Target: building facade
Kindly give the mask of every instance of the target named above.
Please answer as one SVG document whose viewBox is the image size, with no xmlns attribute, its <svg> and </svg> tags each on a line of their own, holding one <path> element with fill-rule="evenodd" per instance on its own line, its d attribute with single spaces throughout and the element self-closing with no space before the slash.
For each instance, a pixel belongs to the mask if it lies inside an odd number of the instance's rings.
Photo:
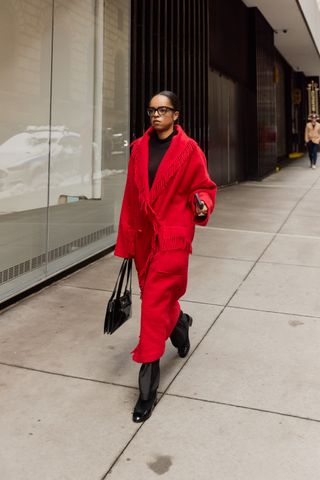
<svg viewBox="0 0 320 480">
<path fill-rule="evenodd" d="M 114 243 L 126 172 L 129 137 L 130 17 L 130 3 L 125 0 L 9 0 L 0 4 L 0 63 L 1 67 L 0 84 L 1 109 L 0 114 L 0 298 L 3 301 L 106 248 Z"/>
<path fill-rule="evenodd" d="M 292 10 L 277 8 L 277 17 L 268 0 L 130 0 L 8 0 L 0 5 L 0 94 L 2 107 L 0 117 L 0 304 L 114 245 L 126 173 L 130 141 L 143 133 L 147 127 L 146 102 L 156 92 L 165 89 L 176 91 L 182 102 L 181 123 L 187 133 L 197 140 L 207 155 L 209 172 L 219 185 L 229 185 L 235 182 L 261 178 L 274 170 L 278 163 L 290 153 L 303 149 L 303 132 L 308 113 L 307 86 L 311 77 L 319 83 L 320 68 L 317 37 L 311 38 L 307 18 L 315 19 L 315 11 L 310 11 L 310 2 L 298 7 L 296 0 L 285 0 L 293 5 Z M 294 44 L 296 40 L 304 43 L 304 54 L 300 59 Z M 290 31 L 295 24 L 300 33 L 297 40 Z M 282 28 L 286 20 L 290 28 Z"/>
</svg>

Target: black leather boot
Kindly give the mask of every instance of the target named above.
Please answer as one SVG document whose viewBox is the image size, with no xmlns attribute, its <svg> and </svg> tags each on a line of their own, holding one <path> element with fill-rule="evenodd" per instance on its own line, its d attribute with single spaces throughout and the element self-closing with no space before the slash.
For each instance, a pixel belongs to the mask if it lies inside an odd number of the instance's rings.
<svg viewBox="0 0 320 480">
<path fill-rule="evenodd" d="M 192 317 L 186 314 L 181 311 L 178 321 L 170 337 L 170 339 L 174 347 L 178 348 L 178 353 L 181 358 L 186 357 L 190 349 L 189 330 L 191 326 L 193 321 Z"/>
<path fill-rule="evenodd" d="M 157 402 L 157 389 L 159 385 L 160 377 L 160 373 L 159 360 L 149 363 L 142 364 L 139 374 L 139 387 L 140 393 L 139 398 L 136 404 L 134 409 L 132 418 L 134 423 L 140 423 L 146 420 L 150 417 L 155 406 Z"/>
</svg>

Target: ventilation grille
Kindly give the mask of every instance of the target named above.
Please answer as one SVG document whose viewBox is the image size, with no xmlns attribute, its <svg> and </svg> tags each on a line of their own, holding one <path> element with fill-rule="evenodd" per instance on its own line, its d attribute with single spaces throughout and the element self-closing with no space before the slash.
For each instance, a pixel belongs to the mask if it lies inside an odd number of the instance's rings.
<svg viewBox="0 0 320 480">
<path fill-rule="evenodd" d="M 113 224 L 107 227 L 96 231 L 85 236 L 79 238 L 71 242 L 53 249 L 48 252 L 48 263 L 52 262 L 73 252 L 81 248 L 85 247 L 110 235 L 115 232 Z M 24 274 L 40 268 L 46 264 L 47 259 L 47 255 L 44 253 L 42 254 L 10 267 L 0 272 L 0 285 L 10 281 Z"/>
</svg>

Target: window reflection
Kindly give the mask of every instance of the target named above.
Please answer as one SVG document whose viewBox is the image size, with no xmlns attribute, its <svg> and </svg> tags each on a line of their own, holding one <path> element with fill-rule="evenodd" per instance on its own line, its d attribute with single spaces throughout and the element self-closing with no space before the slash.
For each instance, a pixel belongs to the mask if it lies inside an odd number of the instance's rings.
<svg viewBox="0 0 320 480">
<path fill-rule="evenodd" d="M 91 181 L 91 171 L 82 158 L 83 147 L 80 134 L 69 130 L 64 127 L 52 127 L 51 131 L 46 127 L 29 126 L 26 131 L 13 136 L 0 146 L 0 198 L 11 197 L 15 207 L 15 211 L 25 210 L 24 194 L 47 188 L 48 180 L 48 168 L 49 138 L 51 134 L 51 159 L 54 164 L 50 177 L 51 201 L 52 205 L 58 204 L 60 195 L 74 192 L 64 191 L 72 186 L 75 188 L 77 195 L 81 196 L 85 195 L 83 184 Z M 27 208 L 35 208 L 46 207 L 46 198 L 35 196 Z M 14 196 L 22 197 L 20 202 L 17 197 L 14 201 Z"/>
<path fill-rule="evenodd" d="M 129 137 L 129 52 L 130 3 L 125 0 L 74 0 L 70 2 L 59 0 L 51 1 L 8 0 L 0 3 L 0 98 L 1 102 L 0 119 L 0 271 L 0 301 L 36 283 L 47 275 L 63 269 L 109 246 L 114 242 L 126 175 Z"/>
<path fill-rule="evenodd" d="M 0 63 L 1 67 L 0 84 L 0 89 L 7 90 L 12 90 L 12 83 L 14 79 L 14 65 L 12 61 L 15 53 L 15 28 L 16 18 L 14 9 L 10 2 L 2 2 L 1 9 L 1 16 L 0 41 Z"/>
</svg>

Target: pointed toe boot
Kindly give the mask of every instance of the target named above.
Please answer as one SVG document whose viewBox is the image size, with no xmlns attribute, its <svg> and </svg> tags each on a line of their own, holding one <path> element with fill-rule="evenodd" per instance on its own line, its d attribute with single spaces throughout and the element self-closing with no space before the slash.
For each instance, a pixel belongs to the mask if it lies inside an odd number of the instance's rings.
<svg viewBox="0 0 320 480">
<path fill-rule="evenodd" d="M 185 313 L 181 312 L 176 326 L 173 331 L 170 337 L 172 344 L 177 348 L 179 356 L 182 358 L 186 357 L 188 354 L 190 349 L 189 330 L 193 322 L 192 317 Z"/>
<path fill-rule="evenodd" d="M 182 345 L 178 347 L 178 353 L 181 358 L 185 358 L 188 355 L 190 348 L 189 329 L 192 325 L 193 319 L 189 315 L 185 315 L 188 317 L 188 321 L 186 329 L 187 329 L 187 336 L 186 341 Z"/>
<path fill-rule="evenodd" d="M 159 385 L 160 377 L 160 371 L 159 360 L 153 362 L 142 364 L 139 374 L 139 390 L 140 392 L 138 400 L 134 408 L 132 418 L 133 422 L 138 423 L 144 422 L 146 420 L 150 417 L 157 402 L 157 389 Z"/>
<path fill-rule="evenodd" d="M 150 418 L 153 410 L 156 405 L 157 401 L 157 396 L 156 391 L 149 400 L 142 400 L 141 395 L 139 397 L 134 409 L 132 418 L 133 422 L 137 423 L 141 423 Z"/>
</svg>

